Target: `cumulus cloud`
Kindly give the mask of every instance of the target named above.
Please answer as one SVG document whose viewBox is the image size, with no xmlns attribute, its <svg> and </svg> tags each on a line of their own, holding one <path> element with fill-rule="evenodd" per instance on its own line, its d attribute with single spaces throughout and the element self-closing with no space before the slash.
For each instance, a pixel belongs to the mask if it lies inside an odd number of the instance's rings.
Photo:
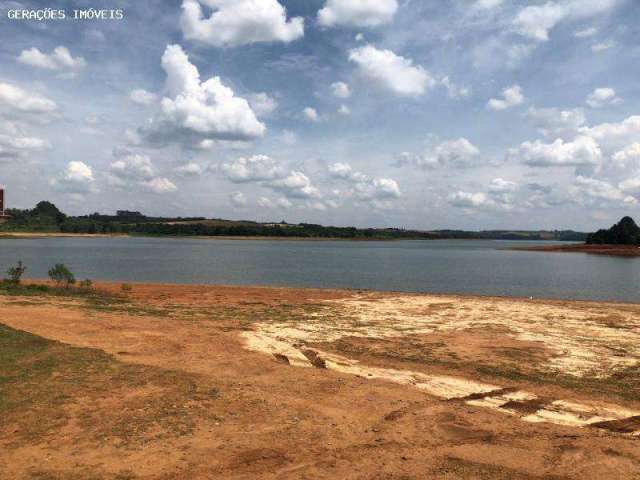
<svg viewBox="0 0 640 480">
<path fill-rule="evenodd" d="M 349 50 L 349 60 L 357 65 L 361 73 L 367 78 L 400 95 L 413 96 L 421 95 L 438 83 L 422 66 L 414 65 L 413 61 L 396 54 L 390 50 L 382 50 L 370 45 Z"/>
<path fill-rule="evenodd" d="M 280 197 L 274 200 L 268 197 L 261 196 L 257 201 L 258 205 L 263 208 L 274 209 L 278 208 L 281 209 L 286 209 L 291 208 L 293 204 L 285 197 Z"/>
<path fill-rule="evenodd" d="M 562 21 L 586 19 L 608 12 L 622 2 L 618 0 L 560 0 L 556 1 L 549 1 L 545 3 L 527 6 L 521 9 L 513 20 L 512 25 L 516 33 L 537 41 L 547 41 L 551 30 Z"/>
<path fill-rule="evenodd" d="M 605 181 L 593 178 L 578 176 L 569 190 L 572 195 L 581 203 L 588 204 L 594 201 L 622 202 L 626 204 L 633 204 L 637 203 L 635 198 L 625 194 L 622 190 L 611 184 Z"/>
<path fill-rule="evenodd" d="M 567 142 L 561 139 L 558 139 L 552 143 L 544 143 L 539 140 L 532 142 L 524 142 L 517 148 L 509 150 L 507 154 L 508 159 L 515 159 L 520 161 L 527 165 L 539 167 L 570 166 L 576 167 L 590 165 L 596 165 L 602 160 L 602 152 L 598 143 L 592 138 L 588 136 L 582 135 L 577 137 L 573 141 Z"/>
<path fill-rule="evenodd" d="M 586 100 L 587 105 L 593 108 L 601 108 L 610 105 L 616 105 L 621 103 L 622 99 L 617 96 L 616 91 L 612 88 L 605 87 L 603 88 L 597 88 L 592 92 L 588 96 Z"/>
<path fill-rule="evenodd" d="M 518 187 L 517 183 L 499 178 L 493 179 L 488 188 L 489 192 L 497 194 L 511 193 L 515 191 Z"/>
<path fill-rule="evenodd" d="M 480 153 L 478 148 L 466 138 L 462 137 L 458 139 L 444 141 L 436 145 L 423 154 L 414 154 L 407 152 L 402 152 L 397 160 L 397 166 L 402 166 L 406 164 L 410 164 L 425 169 L 432 169 L 444 167 L 462 168 L 466 168 L 475 166 Z"/>
<path fill-rule="evenodd" d="M 249 104 L 258 117 L 265 117 L 270 115 L 276 111 L 279 105 L 277 101 L 266 93 L 262 92 L 253 94 L 248 97 Z"/>
<path fill-rule="evenodd" d="M 305 118 L 313 122 L 317 122 L 319 119 L 319 115 L 315 108 L 309 107 L 307 107 L 303 109 L 303 114 Z"/>
<path fill-rule="evenodd" d="M 182 176 L 189 177 L 196 177 L 200 176 L 204 174 L 206 170 L 203 166 L 195 162 L 189 162 L 178 166 L 174 170 L 177 174 Z"/>
<path fill-rule="evenodd" d="M 29 92 L 12 84 L 0 82 L 0 109 L 6 109 L 20 112 L 38 114 L 46 114 L 51 113 L 57 110 L 57 106 L 54 101 L 35 93 Z"/>
<path fill-rule="evenodd" d="M 391 22 L 398 8 L 398 4 L 397 0 L 327 0 L 325 5 L 318 13 L 318 22 L 321 26 L 328 27 L 340 26 L 355 27 L 377 27 Z"/>
<path fill-rule="evenodd" d="M 459 86 L 452 82 L 448 76 L 446 76 L 441 79 L 440 83 L 444 86 L 447 91 L 449 98 L 456 99 L 464 98 L 468 97 L 471 93 L 471 88 Z"/>
<path fill-rule="evenodd" d="M 490 207 L 496 204 L 486 193 L 478 192 L 474 193 L 462 191 L 451 193 L 447 198 L 447 200 L 450 205 L 461 208 L 471 208 Z"/>
<path fill-rule="evenodd" d="M 524 117 L 533 123 L 544 136 L 556 138 L 571 138 L 575 136 L 586 121 L 583 109 L 562 110 L 555 108 L 538 108 L 532 107 L 526 113 Z"/>
<path fill-rule="evenodd" d="M 594 27 L 589 27 L 587 28 L 581 29 L 574 32 L 574 36 L 577 38 L 586 38 L 591 37 L 597 34 L 598 33 L 598 29 Z"/>
<path fill-rule="evenodd" d="M 478 9 L 491 9 L 496 8 L 502 5 L 504 1 L 505 0 L 476 0 L 474 7 Z"/>
<path fill-rule="evenodd" d="M 331 86 L 332 91 L 334 96 L 344 99 L 351 97 L 351 90 L 348 84 L 344 82 L 340 81 L 338 82 L 334 82 Z"/>
<path fill-rule="evenodd" d="M 620 170 L 627 171 L 631 169 L 638 169 L 640 166 L 640 143 L 636 142 L 617 152 L 612 157 L 613 166 Z"/>
<path fill-rule="evenodd" d="M 73 194 L 86 194 L 94 191 L 95 179 L 91 167 L 80 161 L 70 161 L 67 165 L 64 171 L 57 177 L 50 179 L 51 186 L 60 191 Z"/>
<path fill-rule="evenodd" d="M 171 180 L 156 175 L 155 168 L 150 158 L 146 155 L 134 154 L 128 154 L 111 163 L 109 168 L 110 178 L 110 183 L 117 186 L 123 187 L 137 186 L 144 190 L 160 194 L 173 192 L 178 189 Z"/>
<path fill-rule="evenodd" d="M 157 97 L 154 93 L 147 91 L 143 89 L 135 89 L 130 92 L 129 97 L 131 101 L 137 104 L 146 106 L 150 105 L 156 101 Z"/>
<path fill-rule="evenodd" d="M 613 150 L 621 148 L 637 141 L 640 135 L 640 116 L 630 116 L 621 122 L 605 123 L 589 127 L 585 127 L 581 128 L 581 134 L 590 136 L 594 139 L 606 150 Z"/>
<path fill-rule="evenodd" d="M 29 136 L 23 133 L 21 129 L 12 122 L 0 120 L 0 161 L 12 160 L 25 157 L 29 154 L 35 152 L 43 151 L 50 148 L 49 142 L 43 139 L 37 137 Z"/>
<path fill-rule="evenodd" d="M 18 62 L 37 68 L 53 71 L 63 72 L 70 76 L 72 76 L 87 65 L 84 57 L 73 57 L 68 49 L 63 46 L 58 46 L 49 54 L 41 52 L 39 49 L 34 47 L 30 49 L 22 51 L 18 57 Z"/>
<path fill-rule="evenodd" d="M 344 115 L 346 116 L 351 114 L 351 112 L 350 108 L 346 105 L 343 104 L 339 107 L 338 112 L 339 114 Z"/>
<path fill-rule="evenodd" d="M 291 171 L 286 177 L 270 182 L 269 186 L 272 188 L 281 192 L 288 198 L 301 198 L 305 199 L 312 198 L 318 198 L 321 196 L 319 190 L 314 186 L 309 178 L 303 173 L 299 171 Z"/>
<path fill-rule="evenodd" d="M 247 158 L 241 157 L 230 163 L 226 163 L 222 165 L 221 169 L 226 178 L 235 183 L 242 183 L 257 182 L 277 179 L 284 176 L 284 171 L 277 161 L 270 157 L 265 155 L 256 155 Z"/>
<path fill-rule="evenodd" d="M 304 18 L 298 17 L 287 19 L 286 9 L 276 0 L 184 0 L 182 4 L 182 14 L 180 23 L 184 37 L 189 40 L 193 40 L 217 47 L 230 47 L 263 42 L 281 42 L 288 43 L 304 36 Z M 205 17 L 201 3 L 213 10 L 209 17 Z"/>
<path fill-rule="evenodd" d="M 502 99 L 491 98 L 487 104 L 488 108 L 495 111 L 502 111 L 522 104 L 526 100 L 519 85 L 514 85 L 506 88 L 502 92 Z"/>
<path fill-rule="evenodd" d="M 171 193 L 177 191 L 177 187 L 172 181 L 167 178 L 163 177 L 156 177 L 141 183 L 141 187 L 146 190 L 153 193 L 160 194 Z"/>
<path fill-rule="evenodd" d="M 233 192 L 229 195 L 229 199 L 232 205 L 233 206 L 237 208 L 241 208 L 246 206 L 248 202 L 245 196 L 242 192 L 236 191 L 237 192 Z"/>
<path fill-rule="evenodd" d="M 596 53 L 600 53 L 601 52 L 606 51 L 616 46 L 616 42 L 612 40 L 607 40 L 607 41 L 596 43 L 591 46 L 591 48 L 592 52 Z"/>
<path fill-rule="evenodd" d="M 162 57 L 162 67 L 167 75 L 166 87 L 168 94 L 161 101 L 159 114 L 150 125 L 140 129 L 151 143 L 161 143 L 169 141 L 175 141 L 191 148 L 199 148 L 203 141 L 223 140 L 240 141 L 248 141 L 264 135 L 266 128 L 257 118 L 248 101 L 243 98 L 235 96 L 233 90 L 223 84 L 219 77 L 213 77 L 201 83 L 197 67 L 190 62 L 188 57 L 179 45 L 168 45 Z"/>
<path fill-rule="evenodd" d="M 354 170 L 350 164 L 346 163 L 335 163 L 328 166 L 328 171 L 331 178 L 343 181 L 349 186 L 346 190 L 338 190 L 334 191 L 334 195 L 343 199 L 353 198 L 357 201 L 364 201 L 369 203 L 372 207 L 383 209 L 391 206 L 390 202 L 401 197 L 402 193 L 396 180 L 389 178 L 372 178 L 365 174 Z M 337 205 L 328 205 L 335 208 Z"/>
</svg>

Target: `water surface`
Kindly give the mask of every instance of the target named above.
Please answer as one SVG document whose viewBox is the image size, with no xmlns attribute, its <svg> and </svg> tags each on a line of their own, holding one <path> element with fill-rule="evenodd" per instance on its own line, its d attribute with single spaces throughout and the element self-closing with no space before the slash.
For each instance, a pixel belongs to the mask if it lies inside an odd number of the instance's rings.
<svg viewBox="0 0 640 480">
<path fill-rule="evenodd" d="M 226 284 L 307 287 L 356 288 L 415 292 L 428 292 L 580 299 L 640 301 L 640 258 L 622 258 L 573 253 L 510 251 L 508 247 L 541 244 L 537 242 L 467 240 L 407 241 L 349 241 L 231 240 L 172 238 L 119 237 L 115 238 L 70 238 L 0 239 L 0 272 L 20 259 L 28 266 L 27 277 L 43 278 L 54 263 L 66 263 L 79 279 L 198 284 Z"/>
</svg>

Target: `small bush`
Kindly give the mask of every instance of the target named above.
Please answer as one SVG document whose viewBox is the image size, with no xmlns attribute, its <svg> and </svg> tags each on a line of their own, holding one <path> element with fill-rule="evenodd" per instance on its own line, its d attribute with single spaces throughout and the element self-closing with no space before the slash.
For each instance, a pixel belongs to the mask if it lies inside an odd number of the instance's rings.
<svg viewBox="0 0 640 480">
<path fill-rule="evenodd" d="M 26 266 L 23 265 L 22 261 L 18 261 L 17 265 L 8 269 L 7 274 L 11 283 L 16 284 L 20 284 L 21 278 L 26 270 Z"/>
<path fill-rule="evenodd" d="M 90 279 L 87 279 L 80 281 L 78 285 L 82 289 L 88 290 L 92 289 L 93 283 Z"/>
<path fill-rule="evenodd" d="M 131 285 L 127 283 L 123 283 L 121 286 L 121 290 L 125 292 L 130 292 L 132 289 Z"/>
<path fill-rule="evenodd" d="M 75 277 L 65 264 L 56 264 L 53 268 L 49 270 L 48 274 L 51 280 L 55 282 L 59 286 L 63 286 L 66 288 L 68 288 L 76 282 Z"/>
</svg>

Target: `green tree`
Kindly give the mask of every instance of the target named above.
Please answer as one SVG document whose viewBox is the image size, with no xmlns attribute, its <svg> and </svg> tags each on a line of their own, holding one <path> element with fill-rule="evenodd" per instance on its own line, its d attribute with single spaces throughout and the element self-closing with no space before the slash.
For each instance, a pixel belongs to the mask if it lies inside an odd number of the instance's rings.
<svg viewBox="0 0 640 480">
<path fill-rule="evenodd" d="M 15 284 L 19 284 L 24 273 L 25 273 L 26 269 L 22 261 L 18 261 L 16 266 L 11 267 L 7 270 L 7 274 L 10 282 Z"/>
<path fill-rule="evenodd" d="M 51 280 L 55 282 L 59 286 L 63 286 L 67 288 L 76 282 L 75 277 L 65 264 L 56 264 L 53 268 L 49 270 L 48 274 Z"/>
</svg>

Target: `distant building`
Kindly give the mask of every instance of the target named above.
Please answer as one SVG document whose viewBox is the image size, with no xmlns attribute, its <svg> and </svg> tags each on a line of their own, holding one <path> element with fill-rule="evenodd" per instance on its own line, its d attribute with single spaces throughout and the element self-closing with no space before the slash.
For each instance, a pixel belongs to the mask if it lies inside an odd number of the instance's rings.
<svg viewBox="0 0 640 480">
<path fill-rule="evenodd" d="M 5 190 L 2 188 L 0 188 L 0 223 L 1 221 L 5 221 L 10 217 L 6 214 L 5 210 L 6 208 L 5 197 Z"/>
</svg>

